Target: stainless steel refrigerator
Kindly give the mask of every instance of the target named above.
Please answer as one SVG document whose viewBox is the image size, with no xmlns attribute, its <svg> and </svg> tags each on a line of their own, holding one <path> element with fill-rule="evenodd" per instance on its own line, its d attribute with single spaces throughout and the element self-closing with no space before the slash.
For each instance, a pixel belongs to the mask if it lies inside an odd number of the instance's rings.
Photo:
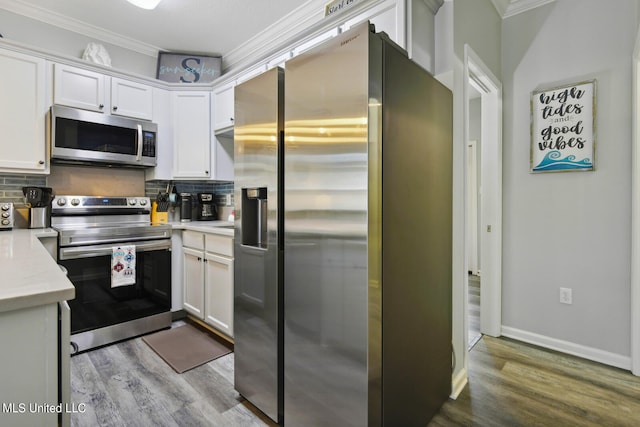
<svg viewBox="0 0 640 427">
<path fill-rule="evenodd" d="M 236 390 L 272 419 L 282 421 L 283 341 L 282 326 L 283 246 L 282 207 L 283 101 L 283 69 L 275 68 L 235 87 L 234 160 L 235 235 L 234 248 L 234 380 Z"/>
<path fill-rule="evenodd" d="M 236 305 L 235 325 L 236 389 L 271 418 L 290 426 L 323 425 L 360 426 L 425 426 L 451 391 L 452 101 L 451 92 L 407 57 L 405 52 L 365 23 L 285 63 L 284 94 L 284 135 L 280 130 L 281 98 L 273 100 L 252 81 L 236 87 L 235 161 L 236 165 Z M 266 104 L 279 107 L 278 114 L 262 117 Z M 274 81 L 271 75 L 283 76 L 280 70 L 254 79 L 258 82 Z M 280 81 L 267 92 L 282 92 Z"/>
</svg>

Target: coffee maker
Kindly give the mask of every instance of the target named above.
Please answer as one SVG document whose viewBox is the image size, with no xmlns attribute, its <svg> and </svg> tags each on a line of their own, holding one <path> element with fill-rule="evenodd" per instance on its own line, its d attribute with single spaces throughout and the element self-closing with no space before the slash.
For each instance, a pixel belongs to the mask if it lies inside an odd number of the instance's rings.
<svg viewBox="0 0 640 427">
<path fill-rule="evenodd" d="M 29 205 L 29 228 L 46 228 L 50 226 L 51 208 L 51 203 L 54 197 L 52 188 L 48 187 L 40 187 L 28 186 L 22 188 L 26 203 Z"/>
<path fill-rule="evenodd" d="M 212 220 L 216 220 L 218 215 L 217 206 L 214 202 L 214 193 L 198 193 L 197 197 L 199 205 L 198 216 L 198 220 L 203 221 Z"/>
</svg>

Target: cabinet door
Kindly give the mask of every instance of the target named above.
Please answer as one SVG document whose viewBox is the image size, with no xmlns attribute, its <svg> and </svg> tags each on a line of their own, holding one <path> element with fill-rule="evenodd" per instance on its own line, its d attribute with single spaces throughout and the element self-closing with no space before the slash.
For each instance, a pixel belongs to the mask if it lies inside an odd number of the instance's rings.
<svg viewBox="0 0 640 427">
<path fill-rule="evenodd" d="M 183 307 L 189 313 L 200 319 L 204 319 L 204 264 L 203 260 L 204 256 L 203 252 L 187 248 L 183 248 Z"/>
<path fill-rule="evenodd" d="M 227 335 L 233 338 L 233 294 L 234 272 L 233 259 L 206 253 L 205 306 L 205 322 Z"/>
<path fill-rule="evenodd" d="M 98 73 L 78 68 L 60 64 L 54 64 L 54 104 L 101 112 L 105 111 L 105 76 Z"/>
<path fill-rule="evenodd" d="M 214 132 L 223 131 L 227 131 L 234 123 L 234 94 L 235 82 L 232 83 L 213 90 L 213 126 Z"/>
<path fill-rule="evenodd" d="M 210 92 L 188 92 L 173 92 L 174 147 L 174 178 L 210 178 L 210 173 Z"/>
<path fill-rule="evenodd" d="M 147 120 L 151 120 L 153 116 L 153 89 L 149 86 L 131 81 L 113 77 L 111 83 L 111 113 L 115 115 L 119 115 Z"/>
<path fill-rule="evenodd" d="M 14 173 L 49 173 L 45 137 L 45 122 L 46 114 L 45 91 L 45 61 L 42 59 L 6 50 L 0 50 L 0 67 L 2 74 L 0 81 L 0 127 L 1 131 L 0 148 L 2 154 L 0 158 L 0 171 Z"/>
</svg>

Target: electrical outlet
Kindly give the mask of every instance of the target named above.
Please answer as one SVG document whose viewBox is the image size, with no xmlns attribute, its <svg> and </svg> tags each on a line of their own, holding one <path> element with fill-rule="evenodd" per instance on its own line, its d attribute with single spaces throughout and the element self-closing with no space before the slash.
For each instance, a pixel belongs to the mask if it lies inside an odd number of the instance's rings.
<svg viewBox="0 0 640 427">
<path fill-rule="evenodd" d="M 562 288 L 561 286 L 560 291 L 560 303 L 567 304 L 572 304 L 572 289 L 570 288 Z"/>
</svg>

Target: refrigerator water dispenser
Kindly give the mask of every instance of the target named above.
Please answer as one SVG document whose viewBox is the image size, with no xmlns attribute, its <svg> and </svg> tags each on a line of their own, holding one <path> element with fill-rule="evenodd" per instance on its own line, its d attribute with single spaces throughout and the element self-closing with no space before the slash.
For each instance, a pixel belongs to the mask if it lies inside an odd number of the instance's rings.
<svg viewBox="0 0 640 427">
<path fill-rule="evenodd" d="M 267 196 L 267 187 L 260 187 L 258 188 L 242 188 L 242 216 L 241 220 L 242 228 L 242 245 L 252 246 L 260 248 L 267 248 L 267 215 L 268 211 Z"/>
</svg>

